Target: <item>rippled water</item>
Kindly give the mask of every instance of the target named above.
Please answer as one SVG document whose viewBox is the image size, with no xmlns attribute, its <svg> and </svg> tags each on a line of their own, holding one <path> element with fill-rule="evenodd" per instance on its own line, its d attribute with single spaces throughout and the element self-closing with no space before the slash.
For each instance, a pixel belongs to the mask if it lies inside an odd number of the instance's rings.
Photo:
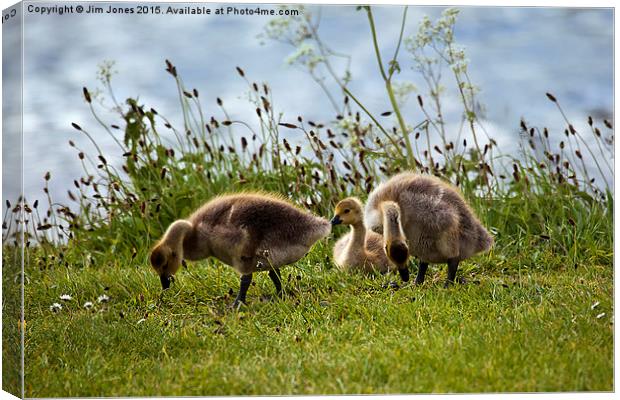
<svg viewBox="0 0 620 400">
<path fill-rule="evenodd" d="M 222 97 L 234 119 L 250 119 L 255 111 L 244 102 L 245 83 L 236 75 L 235 66 L 242 66 L 251 80 L 270 82 L 276 107 L 290 120 L 301 114 L 308 119 L 329 121 L 334 115 L 320 88 L 302 71 L 283 62 L 293 49 L 283 44 L 270 42 L 261 46 L 256 36 L 270 17 L 253 16 L 55 15 L 49 16 L 26 13 L 25 17 L 24 120 L 24 161 L 25 193 L 31 201 L 42 196 L 43 174 L 52 170 L 52 197 L 63 202 L 73 179 L 81 174 L 77 153 L 66 144 L 70 138 L 83 148 L 89 148 L 88 140 L 70 126 L 75 121 L 96 136 L 105 153 L 118 153 L 112 140 L 98 127 L 81 95 L 82 87 L 96 88 L 97 65 L 104 60 L 115 60 L 117 74 L 113 79 L 117 97 L 139 96 L 141 101 L 175 121 L 181 121 L 174 82 L 165 71 L 164 58 L 174 62 L 188 87 L 199 89 L 207 114 L 216 113 L 215 97 Z M 565 128 L 561 116 L 544 95 L 551 91 L 561 102 L 576 127 L 585 129 L 587 115 L 610 118 L 613 102 L 613 14 L 611 9 L 463 7 L 457 23 L 456 41 L 466 47 L 472 79 L 481 87 L 480 101 L 486 106 L 485 125 L 505 152 L 516 151 L 519 121 L 523 118 L 533 125 L 547 126 L 558 139 Z M 353 91 L 375 113 L 390 109 L 378 73 L 366 18 L 352 6 L 308 7 L 312 13 L 322 12 L 320 34 L 332 48 L 352 55 Z M 395 6 L 376 6 L 375 13 L 381 49 L 385 55 L 392 53 L 398 34 L 402 8 Z M 422 16 L 438 17 L 443 8 L 410 7 L 405 34 L 414 34 Z M 5 177 L 7 160 L 16 155 L 17 141 L 6 134 L 17 131 L 18 117 L 4 123 Z M 3 69 L 14 68 L 9 44 L 15 44 L 15 34 L 4 24 Z M 400 79 L 412 80 L 421 89 L 424 84 L 411 68 L 412 62 L 402 53 Z M 460 111 L 456 97 L 445 98 L 444 111 L 450 121 L 459 121 Z M 406 120 L 413 126 L 424 119 L 413 100 L 404 109 Z M 5 178 L 4 198 L 15 198 L 18 186 Z M 119 123 L 118 118 L 103 112 L 107 124 Z M 10 101 L 4 108 L 5 115 L 17 114 Z"/>
</svg>

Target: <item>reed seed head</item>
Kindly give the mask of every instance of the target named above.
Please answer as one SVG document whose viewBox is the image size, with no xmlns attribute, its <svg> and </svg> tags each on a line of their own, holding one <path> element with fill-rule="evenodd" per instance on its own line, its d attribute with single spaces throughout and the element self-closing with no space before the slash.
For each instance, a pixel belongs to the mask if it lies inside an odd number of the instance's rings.
<svg viewBox="0 0 620 400">
<path fill-rule="evenodd" d="M 86 102 L 90 104 L 92 100 L 89 92 L 87 88 L 85 87 L 83 87 L 83 94 L 86 101 Z"/>
<path fill-rule="evenodd" d="M 552 94 L 547 92 L 546 95 L 549 100 L 555 103 L 557 103 L 557 99 Z"/>
</svg>

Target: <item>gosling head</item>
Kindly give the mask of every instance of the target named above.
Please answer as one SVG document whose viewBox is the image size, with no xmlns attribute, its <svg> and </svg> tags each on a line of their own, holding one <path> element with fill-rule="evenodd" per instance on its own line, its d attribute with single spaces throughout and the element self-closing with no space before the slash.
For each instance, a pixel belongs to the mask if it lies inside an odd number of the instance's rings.
<svg viewBox="0 0 620 400">
<path fill-rule="evenodd" d="M 340 201 L 335 208 L 335 212 L 334 216 L 331 221 L 332 225 L 337 225 L 341 224 L 348 225 L 354 225 L 359 223 L 363 221 L 362 206 L 361 202 L 357 199 L 353 197 L 351 197 Z"/>
<path fill-rule="evenodd" d="M 153 249 L 150 256 L 150 263 L 160 278 L 161 283 L 164 290 L 169 288 L 174 275 L 181 266 L 183 258 L 183 240 L 185 236 L 192 228 L 192 224 L 184 220 L 179 220 L 171 224 L 161 240 Z"/>
</svg>

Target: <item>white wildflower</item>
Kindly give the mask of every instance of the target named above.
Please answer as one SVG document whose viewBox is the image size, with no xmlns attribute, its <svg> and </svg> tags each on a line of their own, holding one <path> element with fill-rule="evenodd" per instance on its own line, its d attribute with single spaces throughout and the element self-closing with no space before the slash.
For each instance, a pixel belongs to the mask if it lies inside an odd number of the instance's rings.
<svg viewBox="0 0 620 400">
<path fill-rule="evenodd" d="M 54 312 L 58 312 L 62 309 L 62 305 L 58 303 L 53 303 L 50 307 L 50 311 Z"/>
<path fill-rule="evenodd" d="M 103 303 L 108 302 L 110 298 L 106 295 L 104 294 L 98 297 L 98 301 L 99 303 Z"/>
<path fill-rule="evenodd" d="M 591 310 L 593 310 L 601 303 L 599 301 L 595 302 L 595 303 L 591 305 Z"/>
<path fill-rule="evenodd" d="M 83 307 L 87 309 L 89 309 L 93 307 L 93 303 L 89 301 L 85 303 L 84 303 Z"/>
<path fill-rule="evenodd" d="M 601 313 L 597 315 L 596 318 L 598 319 L 602 318 L 607 314 L 605 313 Z"/>
<path fill-rule="evenodd" d="M 68 301 L 72 300 L 72 296 L 71 296 L 67 294 L 64 294 L 60 296 L 60 299 L 64 301 Z"/>
<path fill-rule="evenodd" d="M 138 322 L 137 320 L 137 324 L 140 324 L 146 321 L 146 320 L 147 319 L 144 318 L 140 319 Z"/>
</svg>

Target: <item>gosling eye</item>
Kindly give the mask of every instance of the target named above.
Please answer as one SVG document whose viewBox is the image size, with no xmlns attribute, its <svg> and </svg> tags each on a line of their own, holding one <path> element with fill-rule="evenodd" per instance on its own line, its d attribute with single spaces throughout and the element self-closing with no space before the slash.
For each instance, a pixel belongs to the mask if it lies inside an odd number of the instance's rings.
<svg viewBox="0 0 620 400">
<path fill-rule="evenodd" d="M 344 212 L 346 214 L 350 212 L 350 209 L 345 209 Z"/>
</svg>

